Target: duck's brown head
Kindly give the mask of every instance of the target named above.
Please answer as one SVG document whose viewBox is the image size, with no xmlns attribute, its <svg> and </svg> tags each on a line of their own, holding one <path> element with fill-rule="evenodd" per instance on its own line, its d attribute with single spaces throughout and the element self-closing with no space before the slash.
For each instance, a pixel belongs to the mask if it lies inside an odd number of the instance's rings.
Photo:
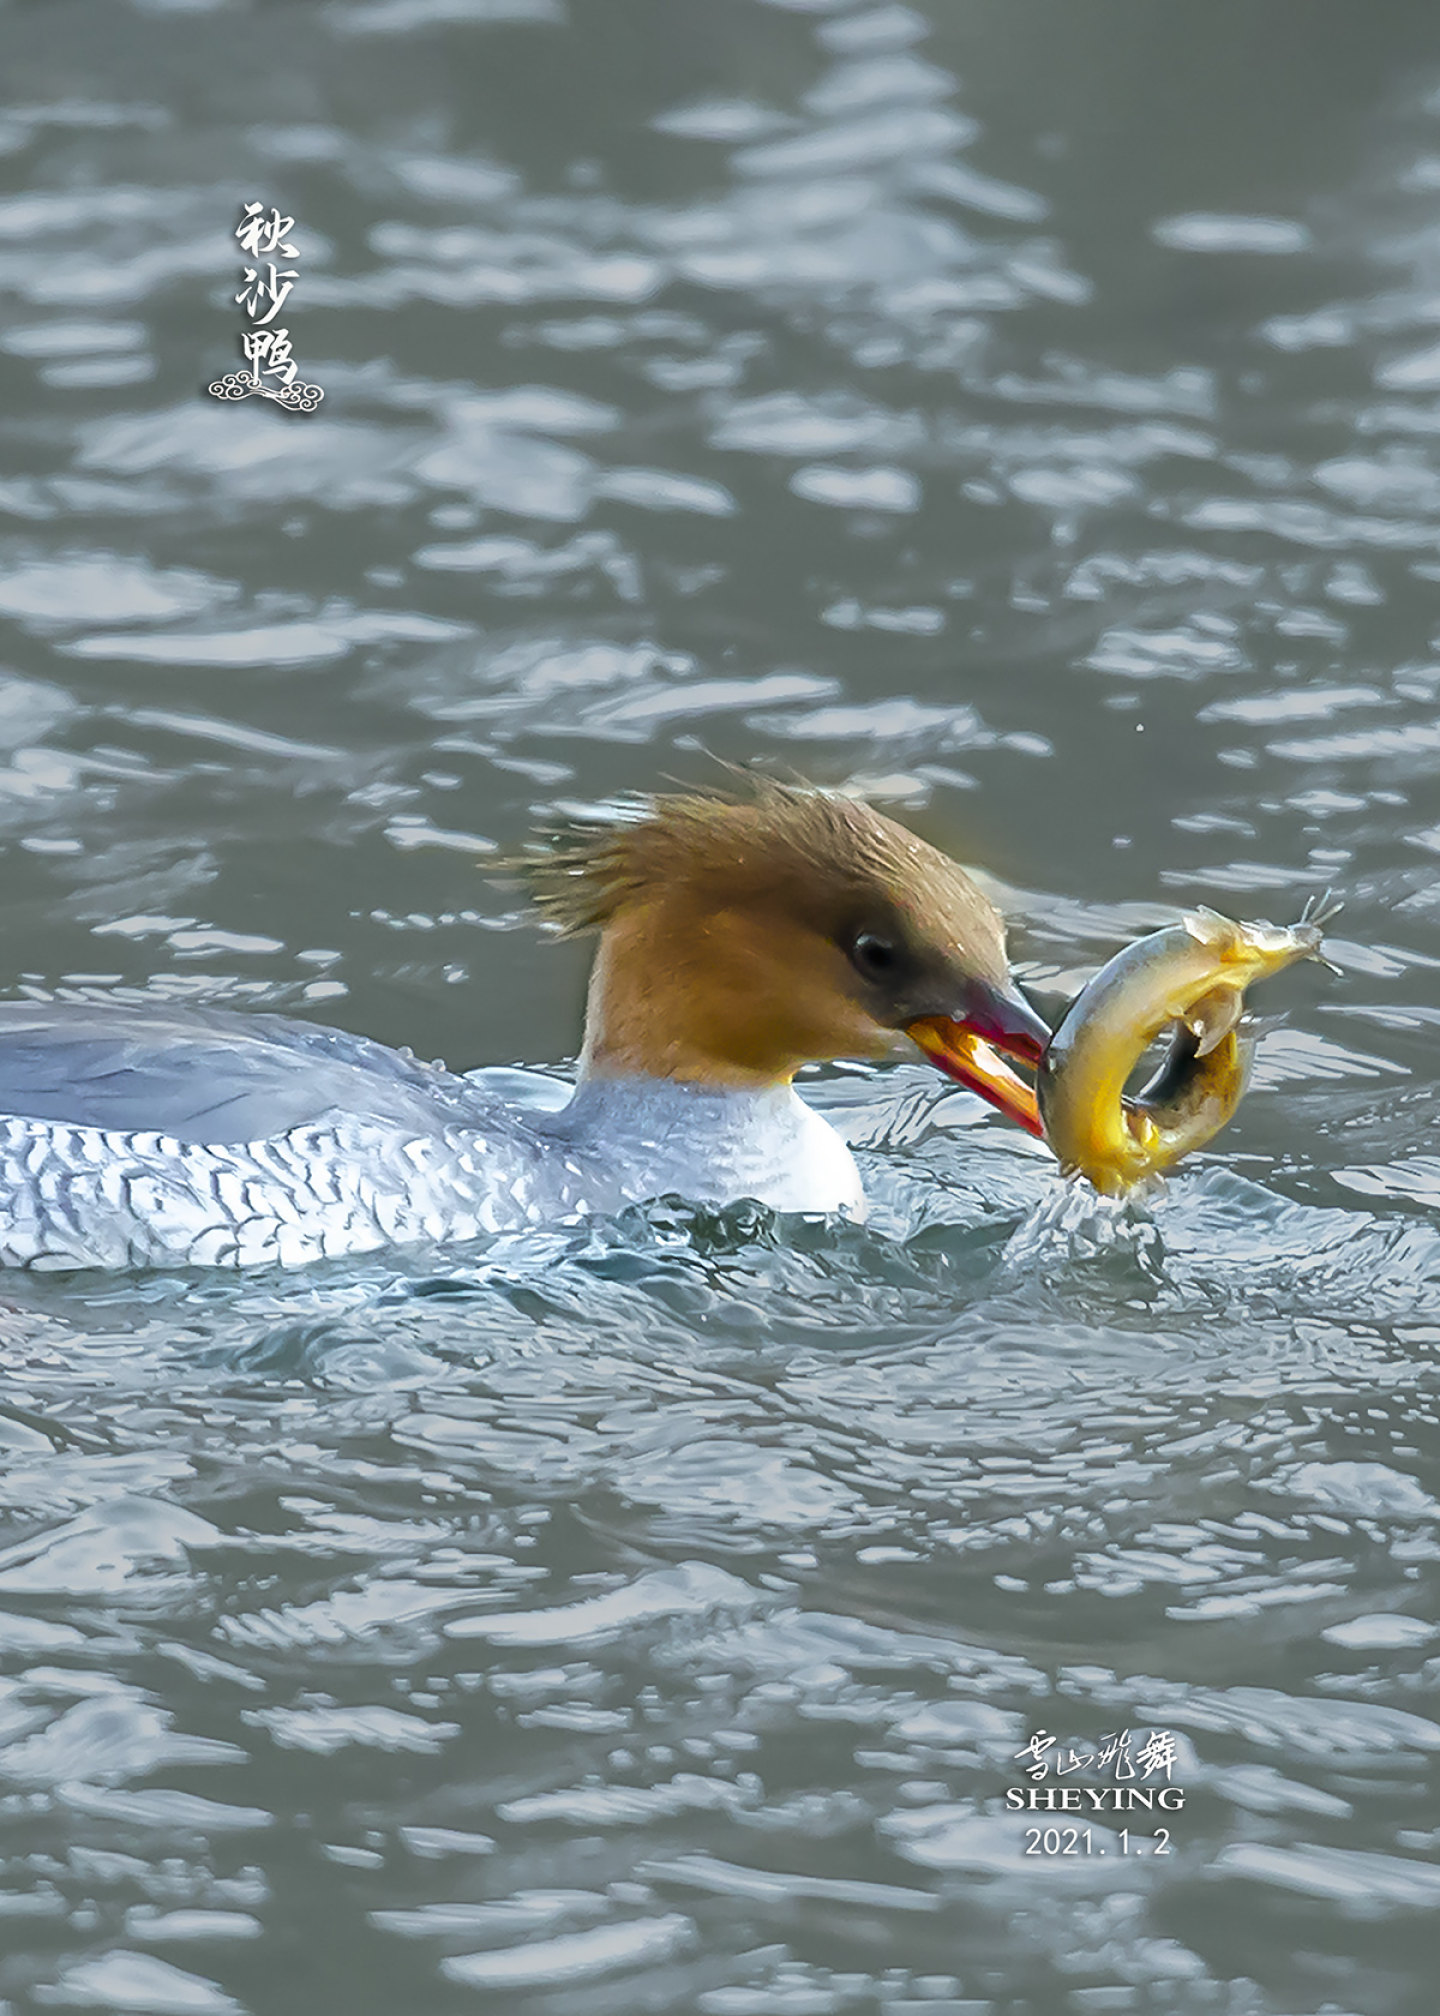
<svg viewBox="0 0 1440 2016">
<path fill-rule="evenodd" d="M 583 1067 L 589 1075 L 645 1075 L 722 1086 L 764 1087 L 786 1082 L 808 1061 L 887 1057 L 908 1034 L 933 1062 L 1038 1132 L 1033 1093 L 993 1053 L 1036 1062 L 1050 1032 L 1010 978 L 1000 915 L 960 866 L 891 819 L 853 798 L 764 780 L 742 797 L 670 794 L 645 801 L 630 816 L 572 826 L 526 862 L 539 905 L 566 934 L 597 928 L 602 937 L 590 988 Z"/>
</svg>

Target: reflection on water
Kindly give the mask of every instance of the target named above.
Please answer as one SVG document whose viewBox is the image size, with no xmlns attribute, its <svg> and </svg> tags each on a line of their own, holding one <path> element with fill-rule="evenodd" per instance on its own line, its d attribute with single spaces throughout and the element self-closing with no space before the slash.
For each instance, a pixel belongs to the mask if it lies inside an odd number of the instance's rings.
<svg viewBox="0 0 1440 2016">
<path fill-rule="evenodd" d="M 12 990 L 284 1007 L 472 1064 L 558 1065 L 575 1047 L 582 974 L 478 870 L 562 807 L 758 755 L 824 781 L 861 781 L 994 878 L 1027 980 L 1057 1005 L 1118 944 L 1196 901 L 1290 922 L 1313 890 L 1342 891 L 1341 980 L 1295 975 L 1239 1123 L 1142 1215 L 1061 1191 L 1043 1152 L 920 1067 L 822 1074 L 808 1088 L 856 1144 L 876 1206 L 867 1228 L 661 1203 L 618 1220 L 277 1277 L 9 1280 L 0 1307 L 0 2006 L 265 2016 L 301 2005 L 769 2016 L 1130 2010 L 1430 2016 L 1437 1876 L 1437 1012 L 1440 52 L 1427 9 L 1303 10 L 951 9 L 934 0 L 296 0 L 279 16 L 229 0 L 64 0 L 0 17 L 0 624 L 0 821 Z M 1037 1730 L 1087 1750 L 1119 1729 L 1175 1736 L 1173 1853 L 1038 1858 L 1003 1799 Z M 236 361 L 232 226 L 252 196 L 298 218 L 297 351 L 327 399 L 303 421 L 202 395 Z"/>
</svg>

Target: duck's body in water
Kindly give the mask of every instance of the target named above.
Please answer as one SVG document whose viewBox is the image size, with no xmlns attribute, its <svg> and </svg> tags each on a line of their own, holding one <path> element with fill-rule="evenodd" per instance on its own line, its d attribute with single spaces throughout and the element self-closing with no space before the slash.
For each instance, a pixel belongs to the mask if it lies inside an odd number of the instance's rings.
<svg viewBox="0 0 1440 2016">
<path fill-rule="evenodd" d="M 538 900 L 564 931 L 599 930 L 578 1088 L 559 1114 L 518 1109 L 464 1078 L 357 1036 L 270 1016 L 81 1005 L 0 1004 L 0 1263 L 51 1268 L 305 1263 L 325 1256 L 447 1240 L 616 1209 L 672 1190 L 714 1204 L 751 1196 L 778 1209 L 863 1213 L 863 1187 L 847 1146 L 792 1088 L 805 1062 L 895 1055 L 911 1030 L 927 1056 L 1036 1129 L 1033 1097 L 976 1066 L 975 1042 L 1034 1064 L 1049 1031 L 1010 980 L 999 914 L 955 863 L 870 807 L 845 797 L 766 783 L 745 798 L 662 797 L 624 819 L 570 832 L 532 860 Z"/>
</svg>

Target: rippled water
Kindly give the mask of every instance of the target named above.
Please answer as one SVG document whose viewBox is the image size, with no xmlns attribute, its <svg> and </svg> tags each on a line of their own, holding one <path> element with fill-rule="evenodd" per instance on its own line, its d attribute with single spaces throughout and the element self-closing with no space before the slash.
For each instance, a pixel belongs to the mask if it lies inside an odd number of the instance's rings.
<svg viewBox="0 0 1440 2016">
<path fill-rule="evenodd" d="M 0 11 L 0 812 L 9 989 L 282 1007 L 473 1065 L 563 1067 L 576 1042 L 584 958 L 542 940 L 483 866 L 557 808 L 758 756 L 826 782 L 860 781 L 996 880 L 1022 973 L 1056 1007 L 1116 946 L 1195 900 L 1287 921 L 1328 884 L 1344 894 L 1339 978 L 1294 974 L 1240 1120 L 1143 1218 L 1064 1196 L 1043 1152 L 921 1067 L 828 1073 L 809 1088 L 860 1148 L 877 1209 L 864 1230 L 666 1203 L 611 1223 L 282 1276 L 14 1279 L 0 1286 L 0 2011 L 94 2008 L 175 2016 L 468 2009 L 759 2016 L 1082 2016 L 1105 2011 L 1432 2016 L 1437 1858 L 1440 792 L 1440 35 L 1423 5 L 954 6 L 744 0 L 14 0 Z M 1171 1838 L 1100 1815 L 1086 1855 L 1025 1855 L 1026 1742 L 1044 1732 L 1082 1756 L 1124 1731 L 1173 1737 Z M 238 362 L 234 217 L 251 196 L 294 213 L 301 259 L 289 327 L 324 406 L 308 419 L 218 404 L 201 388 Z"/>
</svg>

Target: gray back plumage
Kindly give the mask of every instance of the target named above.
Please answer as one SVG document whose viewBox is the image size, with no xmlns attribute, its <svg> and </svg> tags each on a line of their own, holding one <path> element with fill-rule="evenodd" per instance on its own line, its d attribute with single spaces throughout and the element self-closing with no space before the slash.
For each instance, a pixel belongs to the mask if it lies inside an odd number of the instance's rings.
<svg viewBox="0 0 1440 2016">
<path fill-rule="evenodd" d="M 272 1139 L 336 1112 L 428 1133 L 449 1123 L 492 1117 L 496 1102 L 450 1073 L 356 1035 L 263 1014 L 234 1014 L 223 1010 L 0 1002 L 0 1115 L 122 1132 L 149 1130 L 189 1143 L 212 1145 Z"/>
</svg>

